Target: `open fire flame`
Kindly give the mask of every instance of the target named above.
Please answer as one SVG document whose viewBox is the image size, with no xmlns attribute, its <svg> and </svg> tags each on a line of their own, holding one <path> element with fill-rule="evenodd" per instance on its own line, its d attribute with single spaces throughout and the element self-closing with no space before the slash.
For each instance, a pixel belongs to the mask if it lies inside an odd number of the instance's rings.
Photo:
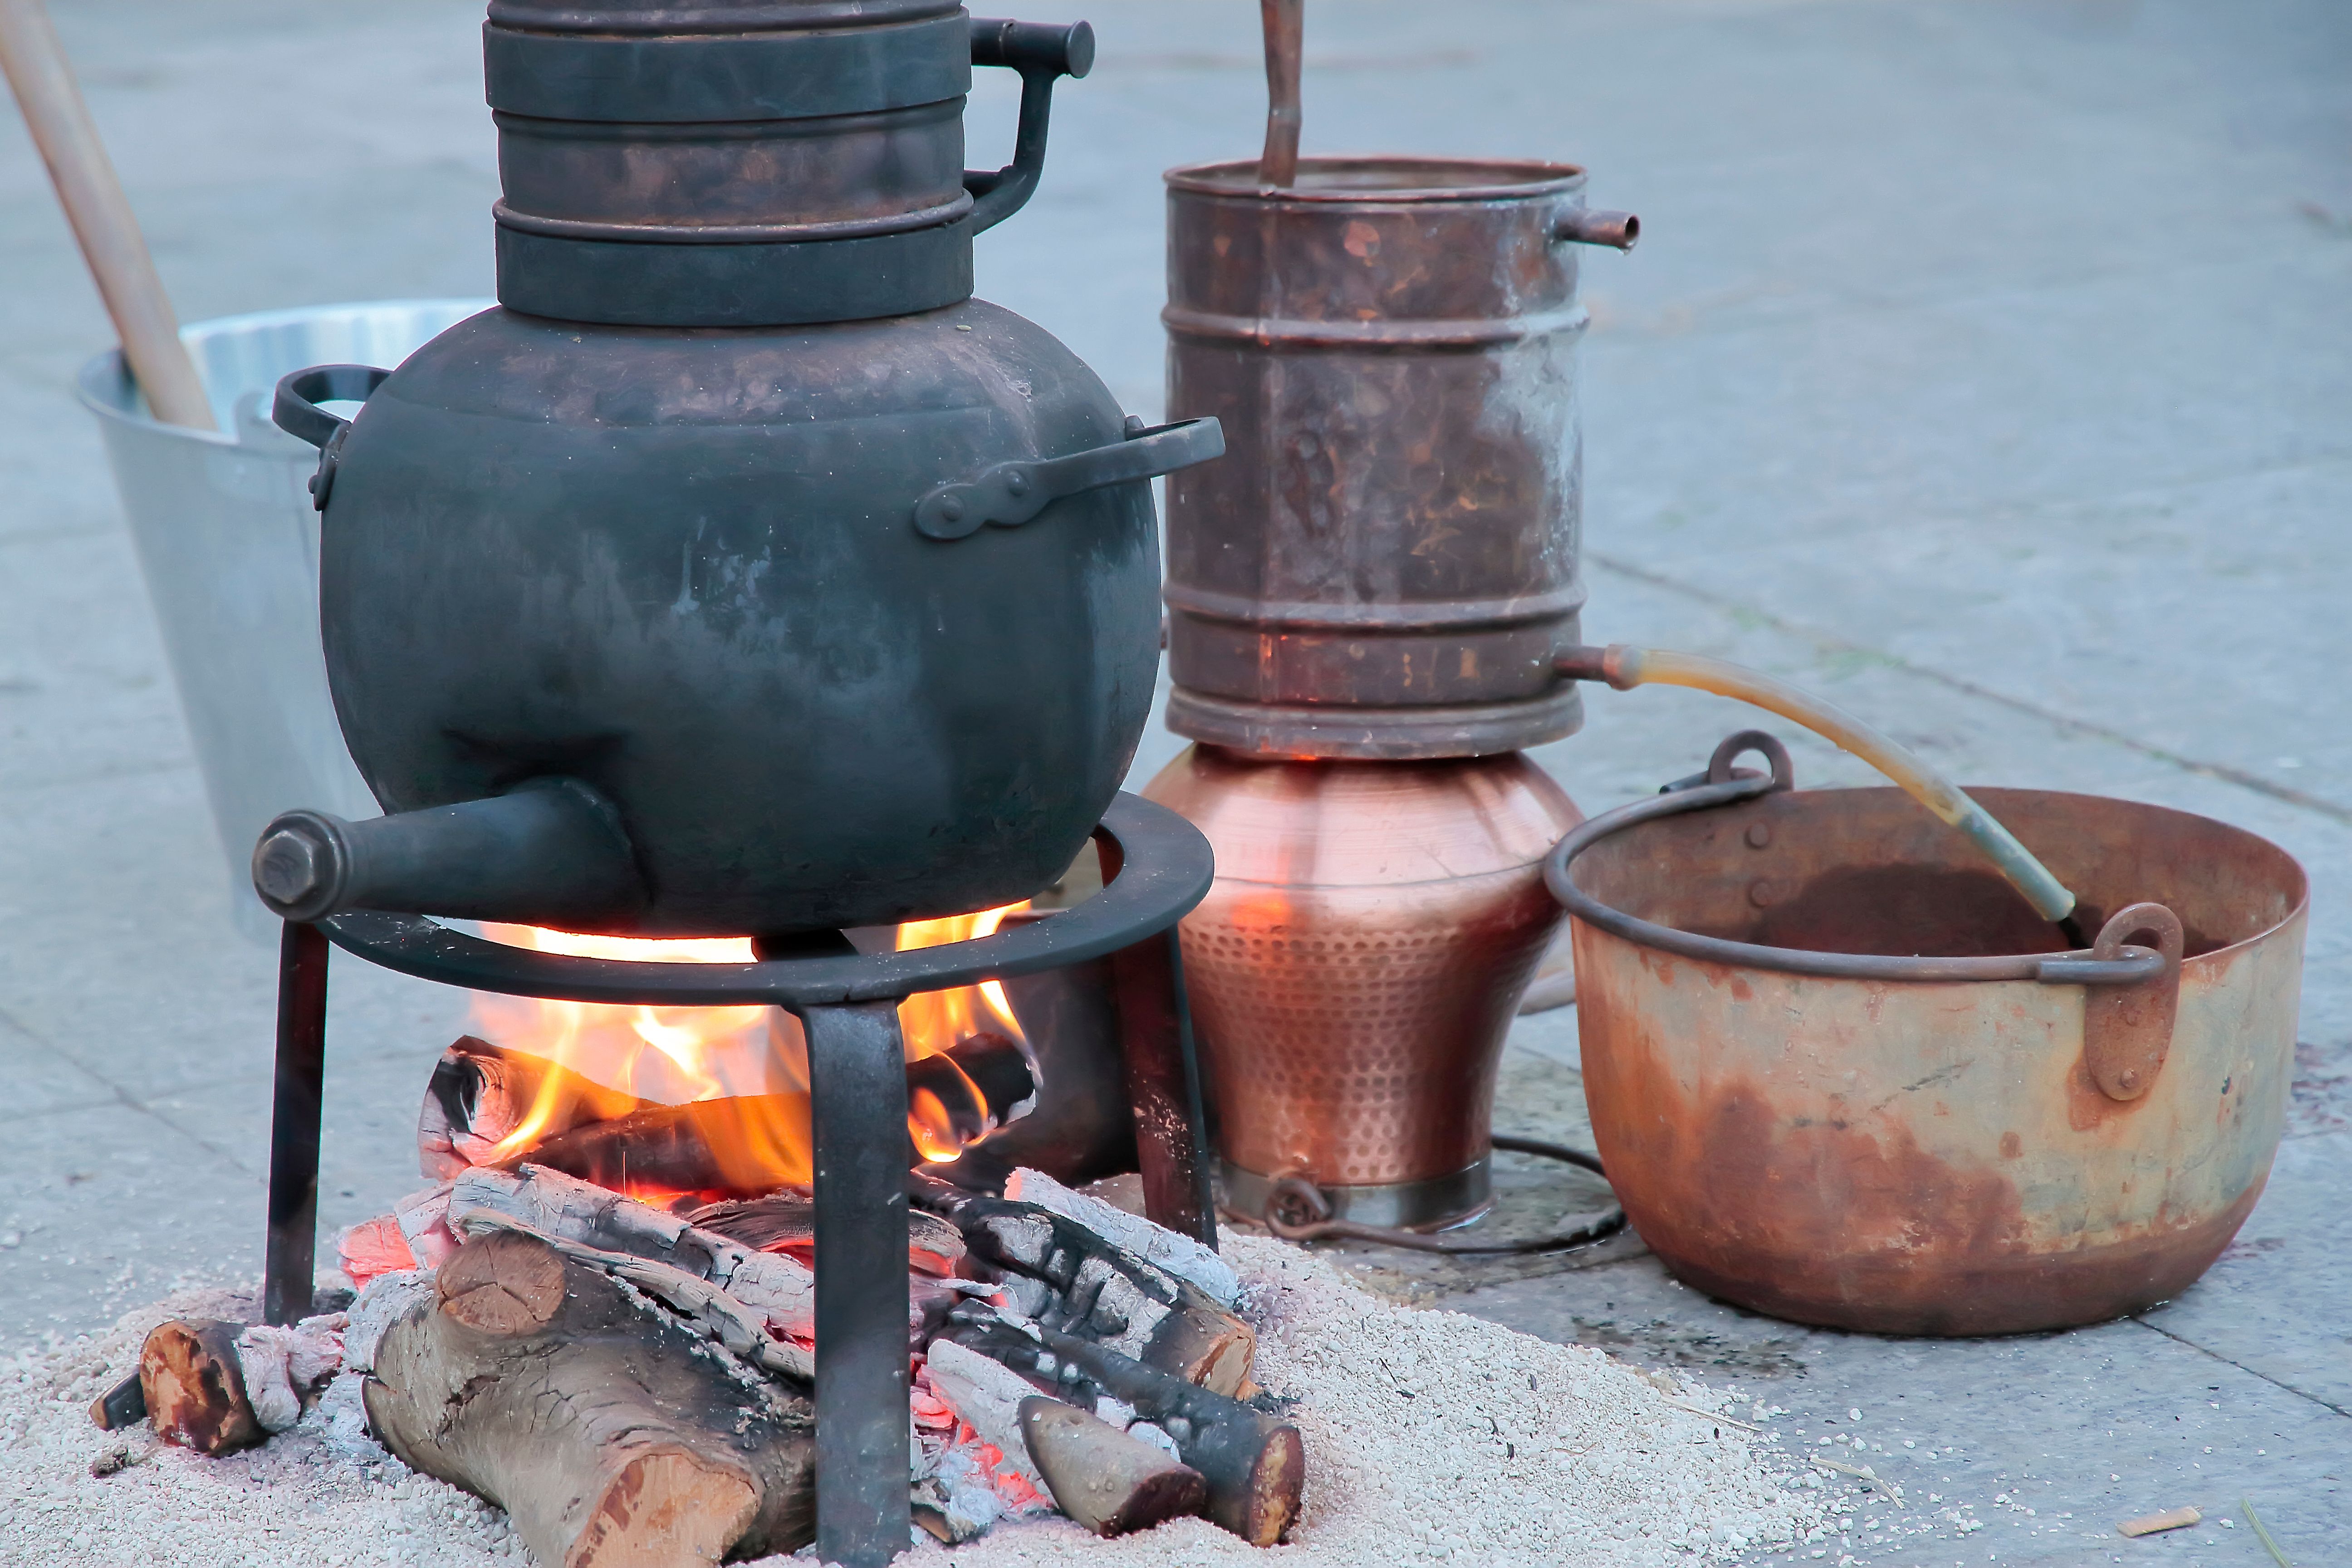
<svg viewBox="0 0 2352 1568">
<path fill-rule="evenodd" d="M 476 994 L 474 1009 L 478 1032 L 499 1046 L 541 1057 L 609 1089 L 663 1105 L 740 1098 L 746 1110 L 731 1153 L 761 1165 L 772 1186 L 810 1180 L 805 1108 L 808 1082 L 805 1041 L 797 1019 L 769 1006 L 692 1007 L 597 1004 Z M 1024 1039 L 1000 982 L 914 995 L 899 1005 L 899 1019 L 908 1061 L 935 1056 L 982 1032 Z M 509 945 L 576 956 L 656 962 L 749 963 L 755 957 L 747 939 L 635 939 L 573 933 L 527 926 L 486 924 L 485 935 Z M 898 928 L 896 948 L 902 952 L 989 935 L 1028 900 L 975 913 L 906 923 Z M 925 1160 L 952 1159 L 963 1146 L 939 1096 L 918 1086 L 910 1094 L 908 1129 L 918 1151 Z M 563 1100 L 559 1074 L 543 1079 L 533 1107 L 493 1152 L 499 1160 L 524 1153 L 546 1137 Z"/>
</svg>

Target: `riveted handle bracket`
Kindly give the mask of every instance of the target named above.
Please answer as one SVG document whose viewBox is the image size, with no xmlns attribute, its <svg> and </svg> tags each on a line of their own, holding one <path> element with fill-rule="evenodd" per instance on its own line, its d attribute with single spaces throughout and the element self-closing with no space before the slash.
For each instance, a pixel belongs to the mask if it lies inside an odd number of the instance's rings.
<svg viewBox="0 0 2352 1568">
<path fill-rule="evenodd" d="M 1192 419 L 1148 428 L 1131 416 L 1123 441 L 1056 458 L 1008 460 L 991 466 L 971 480 L 937 486 L 918 501 L 914 513 L 915 526 L 927 536 L 945 541 L 964 538 L 986 524 L 1013 528 L 1030 521 L 1055 500 L 1108 485 L 1147 479 L 1222 456 L 1225 448 L 1221 426 L 1215 417 Z"/>
</svg>

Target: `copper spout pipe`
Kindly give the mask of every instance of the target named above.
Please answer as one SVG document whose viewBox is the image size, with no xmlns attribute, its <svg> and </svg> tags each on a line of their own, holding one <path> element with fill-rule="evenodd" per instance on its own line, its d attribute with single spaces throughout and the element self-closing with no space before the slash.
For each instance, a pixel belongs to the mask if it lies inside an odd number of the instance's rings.
<svg viewBox="0 0 2352 1568">
<path fill-rule="evenodd" d="M 1286 189 L 1296 181 L 1302 121 L 1300 82 L 1303 44 L 1303 0 L 1261 0 L 1269 104 L 1265 139 L 1257 172 L 1259 184 Z"/>
<path fill-rule="evenodd" d="M 1556 240 L 1611 247 L 1629 252 L 1639 240 L 1641 221 L 1633 213 L 1578 208 L 1567 213 L 1555 225 L 1553 234 Z"/>
</svg>

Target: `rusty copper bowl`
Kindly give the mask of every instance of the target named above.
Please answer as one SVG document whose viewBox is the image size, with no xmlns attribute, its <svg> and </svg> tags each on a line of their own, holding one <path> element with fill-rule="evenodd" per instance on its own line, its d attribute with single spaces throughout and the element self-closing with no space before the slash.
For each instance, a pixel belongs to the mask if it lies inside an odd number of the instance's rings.
<svg viewBox="0 0 2352 1568">
<path fill-rule="evenodd" d="M 1581 815 L 1543 770 L 1517 753 L 1433 762 L 1282 761 L 1196 744 L 1169 764 L 1144 794 L 1188 817 L 1213 843 L 1218 868 L 1211 894 L 1181 926 L 1186 981 L 1213 1110 L 1228 1207 L 1260 1215 L 1279 1178 L 1300 1175 L 1323 1190 L 1335 1216 L 1383 1226 L 1433 1226 L 1464 1221 L 1488 1206 L 1494 1088 L 1504 1033 L 1560 918 L 1542 882 L 1542 858 Z"/>
<path fill-rule="evenodd" d="M 2228 1245 L 2261 1194 L 2280 1139 L 2294 1042 L 2308 889 L 2294 858 L 2253 834 L 2175 810 L 2077 795 L 1995 788 L 1970 792 L 2074 889 L 2085 930 L 2146 900 L 2168 905 L 2186 933 L 2168 1038 L 2152 1043 L 2147 1082 L 2094 1073 L 2102 1008 L 2160 1023 L 2163 975 L 2126 987 L 2079 984 L 2084 958 L 2047 959 L 2072 945 L 2010 892 L 1963 838 L 1893 788 L 1772 794 L 1608 829 L 1611 820 L 1665 809 L 1654 802 L 1597 819 L 1552 862 L 1552 887 L 1570 904 L 1585 1083 L 1600 1153 L 1635 1228 L 1677 1278 L 1715 1296 L 1782 1319 L 1889 1334 L 1981 1335 L 2075 1326 L 2141 1310 L 2189 1287 Z M 1958 958 L 2010 978 L 1916 979 Z M 1876 975 L 1797 973 L 1842 963 Z"/>
</svg>

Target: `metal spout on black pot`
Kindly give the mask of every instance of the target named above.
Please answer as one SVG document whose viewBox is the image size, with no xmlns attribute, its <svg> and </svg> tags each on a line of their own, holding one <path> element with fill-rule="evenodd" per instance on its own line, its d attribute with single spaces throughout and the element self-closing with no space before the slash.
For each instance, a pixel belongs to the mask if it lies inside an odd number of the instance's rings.
<svg viewBox="0 0 2352 1568">
<path fill-rule="evenodd" d="M 284 920 L 310 922 L 354 909 L 591 928 L 629 921 L 646 903 L 644 885 L 616 810 L 601 795 L 575 779 L 533 780 L 503 795 L 352 822 L 323 812 L 300 809 L 281 814 L 264 830 L 253 856 L 253 881 L 263 902 Z"/>
</svg>

